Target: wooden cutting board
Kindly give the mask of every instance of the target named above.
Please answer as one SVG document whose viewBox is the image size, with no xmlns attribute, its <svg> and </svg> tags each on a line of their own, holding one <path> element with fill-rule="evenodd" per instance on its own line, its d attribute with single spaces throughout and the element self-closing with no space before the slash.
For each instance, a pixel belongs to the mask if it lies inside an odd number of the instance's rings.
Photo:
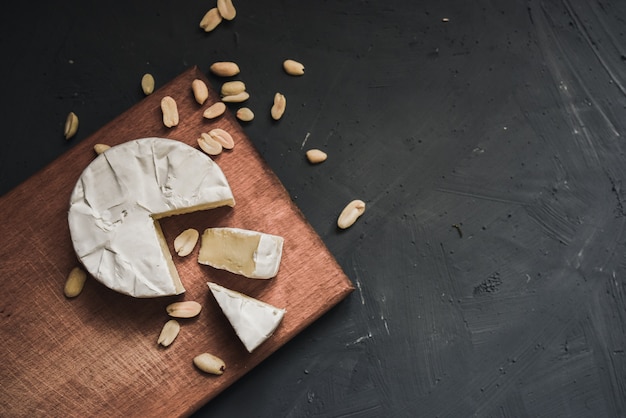
<svg viewBox="0 0 626 418">
<path fill-rule="evenodd" d="M 2 244 L 0 248 L 0 327 L 2 334 L 0 410 L 4 416 L 188 416 L 266 358 L 349 294 L 353 286 L 329 251 L 292 201 L 277 177 L 261 158 L 230 111 L 212 122 L 201 117 L 203 110 L 220 98 L 212 89 L 208 100 L 202 107 L 195 102 L 190 85 L 196 77 L 210 84 L 198 67 L 193 67 L 146 98 L 70 150 L 17 188 L 0 198 Z M 214 158 L 226 175 L 236 200 L 236 206 L 167 218 L 160 221 L 187 293 L 183 295 L 156 299 L 137 299 L 115 293 L 89 276 L 83 293 L 73 300 L 64 297 L 63 288 L 68 272 L 78 264 L 70 239 L 67 218 L 69 196 L 81 172 L 95 156 L 93 146 L 97 143 L 116 145 L 136 138 L 157 136 L 179 140 L 196 147 L 199 134 L 216 127 L 227 130 L 235 138 L 235 148 Z M 229 226 L 255 230 L 283 236 L 285 240 L 283 257 L 278 275 L 271 280 L 252 280 L 196 263 L 198 247 L 187 258 L 178 257 L 173 250 L 173 238 L 183 230 L 192 227 L 200 231 L 213 226 Z M 247 352 L 216 304 L 206 284 L 209 280 L 288 310 L 283 321 L 273 336 L 251 354 Z M 196 300 L 204 306 L 196 319 L 181 320 L 181 332 L 170 348 L 159 347 L 156 342 L 162 326 L 168 319 L 164 307 L 177 300 Z M 206 351 L 220 356 L 228 367 L 222 376 L 205 375 L 192 365 L 193 356 Z M 160 99 L 168 94 L 177 101 L 181 123 L 170 130 L 161 123 Z"/>
</svg>

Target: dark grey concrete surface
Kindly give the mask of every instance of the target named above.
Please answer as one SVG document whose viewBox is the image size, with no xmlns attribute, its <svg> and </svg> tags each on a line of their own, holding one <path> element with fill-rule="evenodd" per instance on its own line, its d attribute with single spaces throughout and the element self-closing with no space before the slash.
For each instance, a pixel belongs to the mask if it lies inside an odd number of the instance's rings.
<svg viewBox="0 0 626 418">
<path fill-rule="evenodd" d="M 258 116 L 244 128 L 358 289 L 325 316 L 196 413 L 195 417 L 605 417 L 626 416 L 626 157 L 626 2 L 619 0 L 537 0 L 235 1 L 238 16 L 207 35 L 197 25 L 214 1 L 130 1 L 89 2 L 62 0 L 54 2 L 17 2 L 0 17 L 2 148 L 0 155 L 0 194 L 8 191 L 142 98 L 138 80 L 149 71 L 161 85 L 194 64 L 207 73 L 212 61 L 236 60 L 251 95 L 248 105 Z M 339 234 L 334 223 L 343 205 L 357 197 L 367 202 L 367 212 L 352 228 Z M 284 119 L 275 124 L 268 116 L 274 91 L 284 92 L 289 103 Z M 285 77 L 280 66 L 285 57 L 303 61 L 307 71 L 302 78 Z M 71 109 L 80 116 L 78 135 L 67 142 L 62 135 L 65 116 Z M 330 158 L 320 166 L 310 166 L 302 156 L 307 148 L 325 149 Z"/>
</svg>

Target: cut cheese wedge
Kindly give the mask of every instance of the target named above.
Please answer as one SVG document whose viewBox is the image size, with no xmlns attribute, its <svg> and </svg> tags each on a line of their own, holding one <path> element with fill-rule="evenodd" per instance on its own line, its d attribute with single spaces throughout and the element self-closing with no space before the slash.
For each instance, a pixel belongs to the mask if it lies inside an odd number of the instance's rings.
<svg viewBox="0 0 626 418">
<path fill-rule="evenodd" d="M 272 335 L 281 322 L 286 311 L 285 309 L 280 309 L 259 300 L 235 291 L 228 289 L 217 284 L 209 282 L 208 285 L 213 295 L 241 341 L 249 352 L 251 352 Z"/>
<path fill-rule="evenodd" d="M 249 278 L 260 279 L 268 279 L 276 276 L 278 271 L 282 256 L 283 238 L 279 236 L 237 228 L 208 228 L 203 232 L 198 259 L 198 263 L 239 274 Z"/>
<path fill-rule="evenodd" d="M 234 197 L 227 181 L 219 166 L 204 153 L 179 141 L 161 138 L 142 138 L 114 146 L 96 157 L 81 174 L 71 195 L 68 219 L 71 238 L 76 254 L 89 273 L 109 288 L 134 297 L 153 297 L 180 294 L 185 290 L 181 282 L 159 224 L 158 219 L 168 216 L 225 206 L 235 206 Z"/>
</svg>

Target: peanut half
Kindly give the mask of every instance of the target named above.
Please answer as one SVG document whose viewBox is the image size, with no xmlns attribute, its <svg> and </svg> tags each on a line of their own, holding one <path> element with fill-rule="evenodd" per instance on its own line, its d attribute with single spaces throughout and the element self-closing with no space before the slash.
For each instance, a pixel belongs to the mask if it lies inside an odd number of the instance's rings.
<svg viewBox="0 0 626 418">
<path fill-rule="evenodd" d="M 172 303 L 165 308 L 169 316 L 176 318 L 191 318 L 196 316 L 201 312 L 202 306 L 198 302 L 192 301 L 181 301 Z"/>
<path fill-rule="evenodd" d="M 223 102 L 232 103 L 238 103 L 243 102 L 249 99 L 250 96 L 248 92 L 244 91 L 243 92 L 236 94 L 224 96 L 223 95 L 222 100 Z"/>
<path fill-rule="evenodd" d="M 288 59 L 283 62 L 283 68 L 287 74 L 294 76 L 300 76 L 304 74 L 304 65 L 299 62 L 296 61 L 291 59 Z"/>
<path fill-rule="evenodd" d="M 234 140 L 232 136 L 226 131 L 220 128 L 216 128 L 209 131 L 210 137 L 221 144 L 224 149 L 230 149 L 234 148 Z"/>
<path fill-rule="evenodd" d="M 222 84 L 221 91 L 221 96 L 229 96 L 238 94 L 244 92 L 246 89 L 245 83 L 236 79 L 235 81 L 229 81 Z"/>
<path fill-rule="evenodd" d="M 206 32 L 210 32 L 214 30 L 222 21 L 222 17 L 218 11 L 217 6 L 209 10 L 203 17 L 200 22 L 199 26 Z"/>
<path fill-rule="evenodd" d="M 209 68 L 211 72 L 215 75 L 222 77 L 230 77 L 236 75 L 240 73 L 240 69 L 238 65 L 234 62 L 226 61 L 222 61 L 220 62 L 214 62 Z"/>
<path fill-rule="evenodd" d="M 147 73 L 145 74 L 144 74 L 141 80 L 141 86 L 142 90 L 145 95 L 149 95 L 154 92 L 155 82 L 154 78 L 151 74 Z"/>
<path fill-rule="evenodd" d="M 64 135 L 66 139 L 70 139 L 77 133 L 79 122 L 77 115 L 73 112 L 69 112 L 66 118 L 64 129 Z"/>
<path fill-rule="evenodd" d="M 180 324 L 175 320 L 173 319 L 166 322 L 163 327 L 157 340 L 157 344 L 164 346 L 162 347 L 167 347 L 172 344 L 172 343 L 180 332 Z"/>
<path fill-rule="evenodd" d="M 205 82 L 199 79 L 194 79 L 192 82 L 192 89 L 195 99 L 198 104 L 203 105 L 208 98 L 209 93 L 208 88 Z"/>
<path fill-rule="evenodd" d="M 317 164 L 322 162 L 326 160 L 328 155 L 324 152 L 318 149 L 311 149 L 306 152 L 306 156 L 309 162 L 313 164 Z"/>
<path fill-rule="evenodd" d="M 337 222 L 338 228 L 345 229 L 353 225 L 360 216 L 364 213 L 365 209 L 365 203 L 361 200 L 356 199 L 352 201 L 344 208 L 339 217 Z"/>
<path fill-rule="evenodd" d="M 225 364 L 223 360 L 218 357 L 213 355 L 209 353 L 203 353 L 194 357 L 193 362 L 196 367 L 203 372 L 218 375 L 222 375 L 225 370 Z"/>
<path fill-rule="evenodd" d="M 274 101 L 271 110 L 271 115 L 274 120 L 279 120 L 283 115 L 285 111 L 286 107 L 286 100 L 285 96 L 280 93 L 276 93 L 274 97 Z"/>
<path fill-rule="evenodd" d="M 94 150 L 97 154 L 101 154 L 112 147 L 108 146 L 110 145 L 100 143 L 96 143 L 93 148 Z"/>
<path fill-rule="evenodd" d="M 189 255 L 195 247 L 199 237 L 199 232 L 193 228 L 189 228 L 180 233 L 174 240 L 174 248 L 177 254 L 182 257 Z"/>
<path fill-rule="evenodd" d="M 226 105 L 222 102 L 217 102 L 205 109 L 203 113 L 203 117 L 207 119 L 212 119 L 216 118 L 224 113 L 226 109 Z"/>
<path fill-rule="evenodd" d="M 161 108 L 163 116 L 163 123 L 166 127 L 170 128 L 178 125 L 179 121 L 179 116 L 176 101 L 170 96 L 164 96 L 161 101 Z"/>
<path fill-rule="evenodd" d="M 223 148 L 221 143 L 212 138 L 208 133 L 202 133 L 200 137 L 197 140 L 199 146 L 203 151 L 209 155 L 213 156 L 221 154 Z"/>
<path fill-rule="evenodd" d="M 236 117 L 240 120 L 246 122 L 252 121 L 254 118 L 254 114 L 252 110 L 250 108 L 246 107 L 241 107 L 243 108 L 238 109 L 236 113 Z"/>
<path fill-rule="evenodd" d="M 86 272 L 82 268 L 78 267 L 74 267 L 70 272 L 66 280 L 64 288 L 64 293 L 67 298 L 73 298 L 77 296 L 82 292 L 87 276 Z"/>
<path fill-rule="evenodd" d="M 236 10 L 231 0 L 217 0 L 217 7 L 220 14 L 224 19 L 229 21 L 234 19 L 236 15 Z"/>
</svg>

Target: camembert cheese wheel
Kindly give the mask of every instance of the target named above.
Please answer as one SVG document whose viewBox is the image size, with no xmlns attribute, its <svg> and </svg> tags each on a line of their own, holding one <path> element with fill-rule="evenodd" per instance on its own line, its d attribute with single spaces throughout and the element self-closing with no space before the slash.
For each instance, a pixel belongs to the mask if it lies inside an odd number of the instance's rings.
<svg viewBox="0 0 626 418">
<path fill-rule="evenodd" d="M 214 297 L 239 338 L 250 353 L 254 350 L 274 333 L 283 319 L 286 310 L 277 308 L 272 305 L 267 303 L 243 294 L 226 288 L 215 283 L 209 282 L 208 285 Z"/>
<path fill-rule="evenodd" d="M 81 174 L 71 195 L 68 219 L 71 237 L 76 254 L 87 271 L 106 286 L 121 293 L 140 298 L 172 295 L 183 293 L 184 289 L 163 236 L 158 220 L 164 217 L 224 206 L 234 206 L 235 202 L 229 184 L 221 169 L 208 155 L 179 141 L 161 138 L 142 138 L 114 146 L 96 157 Z"/>
</svg>

